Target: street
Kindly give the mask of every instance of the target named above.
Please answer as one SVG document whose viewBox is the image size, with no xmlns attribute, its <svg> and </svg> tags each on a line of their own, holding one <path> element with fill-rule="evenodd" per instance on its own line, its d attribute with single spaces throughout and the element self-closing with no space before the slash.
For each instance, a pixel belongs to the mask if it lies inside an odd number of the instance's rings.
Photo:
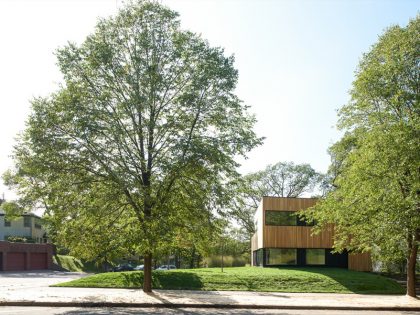
<svg viewBox="0 0 420 315">
<path fill-rule="evenodd" d="M 350 315 L 354 314 L 367 315 L 417 315 L 420 313 L 413 311 L 356 311 L 352 310 L 348 311 L 330 310 L 263 310 L 231 309 L 197 308 L 183 308 L 179 309 L 169 308 L 86 308 L 44 307 L 0 307 L 0 315 L 23 315 L 28 314 L 35 315 L 39 314 L 46 315 L 58 314 L 73 315 L 92 315 L 96 314 L 101 315 L 109 314 L 113 315 L 128 314 L 151 314 L 162 315 L 167 314 L 172 315 L 176 315 L 221 314 L 239 314 L 243 315 L 254 314 L 296 315 L 304 314 L 317 315 Z"/>
</svg>

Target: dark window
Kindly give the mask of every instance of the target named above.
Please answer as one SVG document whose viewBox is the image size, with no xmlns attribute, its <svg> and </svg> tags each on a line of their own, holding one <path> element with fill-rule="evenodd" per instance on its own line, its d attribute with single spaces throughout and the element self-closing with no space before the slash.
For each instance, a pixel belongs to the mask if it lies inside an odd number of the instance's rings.
<svg viewBox="0 0 420 315">
<path fill-rule="evenodd" d="M 10 221 L 5 218 L 4 221 L 4 226 L 6 227 L 10 227 L 11 225 L 11 221 Z"/>
<path fill-rule="evenodd" d="M 263 249 L 259 249 L 253 252 L 254 258 L 254 266 L 262 266 L 263 264 Z"/>
<path fill-rule="evenodd" d="M 41 222 L 42 224 L 41 219 L 37 218 L 36 219 L 35 217 L 35 221 L 34 224 L 35 228 L 41 229 Z"/>
<path fill-rule="evenodd" d="M 326 250 L 326 265 L 332 267 L 348 268 L 348 253 L 349 252 L 345 251 L 341 253 L 331 253 L 331 250 Z"/>
<path fill-rule="evenodd" d="M 31 227 L 31 217 L 27 216 L 24 216 L 24 227 Z"/>
<path fill-rule="evenodd" d="M 295 249 L 281 249 L 269 248 L 271 249 L 266 249 L 266 264 L 269 265 L 296 265 L 297 263 L 297 250 Z"/>
<path fill-rule="evenodd" d="M 325 249 L 306 249 L 306 265 L 325 265 Z"/>
<path fill-rule="evenodd" d="M 300 226 L 314 226 L 316 223 L 316 221 L 307 221 L 303 218 L 298 217 L 298 220 L 297 225 Z"/>
<path fill-rule="evenodd" d="M 297 225 L 297 218 L 294 214 L 294 212 L 288 211 L 280 211 L 266 210 L 265 213 L 265 224 L 267 225 L 284 226 L 293 226 Z"/>
</svg>

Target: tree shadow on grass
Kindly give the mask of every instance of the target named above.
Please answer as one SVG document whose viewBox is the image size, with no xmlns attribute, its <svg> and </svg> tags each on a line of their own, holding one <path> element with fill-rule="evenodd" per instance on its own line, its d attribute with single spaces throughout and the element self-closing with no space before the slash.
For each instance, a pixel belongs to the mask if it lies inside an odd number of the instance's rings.
<svg viewBox="0 0 420 315">
<path fill-rule="evenodd" d="M 179 290 L 203 290 L 204 285 L 200 278 L 196 274 L 188 272 L 176 271 L 178 272 L 164 271 L 154 271 L 152 274 L 152 289 Z M 128 272 L 126 273 L 122 273 L 124 287 L 131 288 L 140 288 L 143 286 L 143 282 L 144 276 L 143 272 Z"/>
<path fill-rule="evenodd" d="M 178 290 L 201 290 L 204 288 L 204 284 L 201 279 L 197 274 L 189 272 L 179 271 L 175 272 L 162 271 L 153 273 L 152 279 L 152 283 L 153 287 L 157 289 Z"/>
<path fill-rule="evenodd" d="M 317 267 L 291 268 L 289 267 L 285 268 L 281 267 L 277 269 L 288 269 L 296 271 L 303 271 L 317 276 L 321 275 L 329 278 L 340 285 L 344 289 L 350 292 L 358 294 L 404 294 L 404 290 L 397 282 L 373 273 L 354 271 L 342 268 Z M 316 278 L 314 278 L 314 285 L 316 285 Z M 311 281 L 309 279 L 305 281 Z M 326 289 L 325 293 L 328 293 Z M 314 291 L 315 294 L 318 291 Z"/>
</svg>

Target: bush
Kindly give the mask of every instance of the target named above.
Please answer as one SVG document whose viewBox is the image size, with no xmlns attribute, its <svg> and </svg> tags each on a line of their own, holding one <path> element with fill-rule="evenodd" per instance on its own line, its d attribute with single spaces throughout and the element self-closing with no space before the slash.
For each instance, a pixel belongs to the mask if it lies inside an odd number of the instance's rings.
<svg viewBox="0 0 420 315">
<path fill-rule="evenodd" d="M 34 239 L 30 237 L 12 236 L 7 236 L 6 239 L 7 241 L 12 242 L 29 243 L 35 243 L 35 241 Z"/>
<path fill-rule="evenodd" d="M 223 266 L 226 267 L 242 267 L 246 265 L 247 261 L 244 257 L 238 256 L 223 256 Z M 220 255 L 211 255 L 213 256 L 206 257 L 205 260 L 207 267 L 221 267 L 222 263 L 222 256 Z"/>
</svg>

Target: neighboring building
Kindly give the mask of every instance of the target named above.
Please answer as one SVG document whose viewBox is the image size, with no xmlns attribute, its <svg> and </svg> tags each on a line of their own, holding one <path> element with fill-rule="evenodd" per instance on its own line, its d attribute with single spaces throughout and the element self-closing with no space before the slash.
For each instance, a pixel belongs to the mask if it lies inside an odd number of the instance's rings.
<svg viewBox="0 0 420 315">
<path fill-rule="evenodd" d="M 52 264 L 53 244 L 39 244 L 40 243 L 46 243 L 46 236 L 45 231 L 42 227 L 41 222 L 41 218 L 31 213 L 24 214 L 15 220 L 10 221 L 5 218 L 4 212 L 0 209 L 0 271 L 36 270 L 41 269 L 52 269 Z M 7 241 L 8 236 L 23 237 L 30 239 L 38 244 L 17 242 L 11 242 Z M 0 198 L 0 204 L 4 201 Z"/>
<path fill-rule="evenodd" d="M 0 241 L 0 271 L 14 271 L 33 270 L 52 269 L 53 265 L 52 257 L 54 248 L 52 244 L 43 244 L 21 243 L 16 243 L 4 241 Z"/>
<path fill-rule="evenodd" d="M 272 197 L 263 197 L 263 198 L 256 212 L 255 217 L 257 231 L 253 236 L 251 240 L 252 262 L 252 266 L 319 266 L 338 267 L 361 271 L 372 271 L 370 254 L 350 253 L 346 251 L 342 253 L 332 253 L 334 229 L 332 225 L 322 231 L 317 235 L 311 236 L 311 226 L 302 221 L 293 213 L 300 210 L 306 209 L 314 205 L 318 200 L 314 198 L 294 198 Z"/>
<path fill-rule="evenodd" d="M 36 243 L 46 243 L 46 233 L 42 226 L 42 222 L 41 218 L 36 215 L 31 213 L 25 214 L 14 220 L 7 220 L 3 211 L 0 209 L 0 240 L 6 240 L 10 236 L 24 237 L 32 239 Z"/>
</svg>

